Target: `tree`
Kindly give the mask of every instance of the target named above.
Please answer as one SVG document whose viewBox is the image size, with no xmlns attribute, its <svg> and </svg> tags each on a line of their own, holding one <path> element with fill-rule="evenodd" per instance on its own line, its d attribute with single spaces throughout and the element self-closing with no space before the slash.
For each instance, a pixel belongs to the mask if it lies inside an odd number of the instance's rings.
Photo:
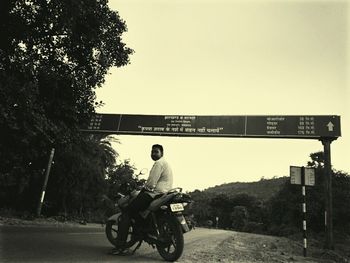
<svg viewBox="0 0 350 263">
<path fill-rule="evenodd" d="M 85 136 L 63 148 L 58 148 L 54 159 L 55 161 L 52 167 L 43 209 L 44 214 L 54 215 L 61 213 L 65 215 L 72 214 L 79 216 L 84 216 L 91 211 L 98 209 L 102 197 L 108 190 L 108 186 L 106 182 L 107 173 L 115 166 L 117 155 L 116 151 L 111 146 L 109 137 L 102 139 L 93 136 Z M 23 202 L 27 208 L 32 208 L 32 211 L 36 207 L 40 193 L 42 182 L 42 177 L 35 181 L 33 179 L 24 197 L 27 198 Z"/>
<path fill-rule="evenodd" d="M 333 190 L 333 215 L 334 221 L 333 221 L 335 229 L 344 233 L 350 233 L 350 190 L 349 192 L 350 186 L 350 174 L 340 171 L 334 171 Z"/>
<path fill-rule="evenodd" d="M 233 210 L 234 211 L 230 213 L 231 220 L 232 222 L 232 226 L 234 230 L 243 230 L 244 226 L 247 224 L 249 217 L 248 211 L 247 210 L 245 206 L 235 206 Z"/>
<path fill-rule="evenodd" d="M 115 167 L 108 175 L 107 181 L 109 186 L 109 190 L 108 192 L 109 196 L 111 199 L 116 198 L 117 194 L 120 192 L 124 194 L 126 194 L 128 190 L 132 188 L 134 189 L 138 183 L 139 181 L 137 176 L 135 176 L 135 172 L 136 168 L 132 165 L 130 164 L 130 160 L 124 160 L 123 162 L 116 166 Z"/>
<path fill-rule="evenodd" d="M 233 212 L 234 206 L 232 202 L 232 201 L 227 195 L 223 194 L 219 194 L 210 200 L 210 205 L 212 209 L 213 213 L 213 219 L 215 219 L 215 217 L 219 217 L 218 226 L 221 228 L 226 228 L 231 227 L 231 223 L 230 214 L 232 210 Z"/>
<path fill-rule="evenodd" d="M 29 186 L 32 179 L 40 176 L 51 147 L 66 148 L 80 140 L 79 127 L 87 123 L 99 103 L 95 103 L 95 89 L 101 87 L 109 68 L 114 66 L 119 67 L 127 64 L 133 51 L 122 42 L 121 35 L 127 30 L 125 22 L 119 17 L 118 13 L 109 9 L 106 0 L 65 0 L 59 1 L 25 0 L 1 0 L 0 7 L 0 125 L 2 133 L 0 140 L 0 188 L 10 195 L 20 197 Z"/>
<path fill-rule="evenodd" d="M 188 212 L 189 214 L 193 214 L 195 218 L 195 221 L 200 225 L 206 225 L 206 223 L 208 219 L 214 217 L 213 213 L 212 208 L 210 204 L 210 195 L 203 191 L 203 192 L 199 190 L 196 190 L 188 194 L 192 195 L 191 196 L 193 201 Z"/>
<path fill-rule="evenodd" d="M 311 161 L 308 161 L 307 165 L 308 167 L 312 167 L 316 169 L 320 169 L 324 167 L 325 159 L 324 152 L 322 151 L 318 151 L 320 152 L 311 153 L 310 155 Z"/>
</svg>

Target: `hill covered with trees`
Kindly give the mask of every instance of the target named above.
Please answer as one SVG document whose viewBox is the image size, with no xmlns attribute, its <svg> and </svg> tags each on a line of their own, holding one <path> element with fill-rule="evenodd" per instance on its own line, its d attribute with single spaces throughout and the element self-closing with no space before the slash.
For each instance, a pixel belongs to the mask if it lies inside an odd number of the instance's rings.
<svg viewBox="0 0 350 263">
<path fill-rule="evenodd" d="M 279 235 L 288 235 L 301 232 L 302 222 L 302 214 L 301 205 L 302 199 L 300 185 L 292 185 L 288 177 L 282 177 L 267 180 L 263 179 L 258 182 L 248 183 L 231 183 L 209 188 L 203 191 L 196 190 L 190 193 L 194 201 L 188 213 L 192 214 L 198 225 L 210 226 L 241 231 Z M 324 158 L 324 152 L 318 152 L 310 154 L 311 161 L 306 162 L 307 166 L 315 168 L 315 186 L 307 187 L 307 215 L 308 229 L 316 233 L 324 232 L 325 191 Z M 333 169 L 333 215 L 334 229 L 339 232 L 350 234 L 350 177 L 348 173 Z"/>
<path fill-rule="evenodd" d="M 277 177 L 270 179 L 266 179 L 262 178 L 259 182 L 237 182 L 224 184 L 213 187 L 207 188 L 204 192 L 215 195 L 222 194 L 229 196 L 227 197 L 232 197 L 241 194 L 246 194 L 257 198 L 261 200 L 268 200 L 278 192 L 284 184 L 285 182 L 289 180 L 289 177 L 282 177 L 276 178 Z"/>
</svg>

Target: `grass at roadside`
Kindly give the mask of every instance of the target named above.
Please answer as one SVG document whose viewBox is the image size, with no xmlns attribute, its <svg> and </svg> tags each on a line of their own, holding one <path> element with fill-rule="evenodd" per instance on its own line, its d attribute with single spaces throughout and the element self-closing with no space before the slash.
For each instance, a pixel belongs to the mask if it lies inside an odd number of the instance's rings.
<svg viewBox="0 0 350 263">
<path fill-rule="evenodd" d="M 73 226 L 83 226 L 87 225 L 92 226 L 102 226 L 103 224 L 86 223 L 88 222 L 81 220 L 67 220 L 63 218 L 58 216 L 54 217 L 46 217 L 42 216 L 40 217 L 28 216 L 24 216 L 6 215 L 0 214 L 0 227 L 1 225 L 10 226 L 54 226 L 61 227 L 68 226 L 66 227 Z"/>
</svg>

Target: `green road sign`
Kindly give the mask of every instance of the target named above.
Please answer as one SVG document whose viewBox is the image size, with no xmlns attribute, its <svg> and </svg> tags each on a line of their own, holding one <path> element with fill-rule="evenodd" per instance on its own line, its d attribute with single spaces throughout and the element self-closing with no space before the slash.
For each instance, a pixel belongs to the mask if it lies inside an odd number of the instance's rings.
<svg viewBox="0 0 350 263">
<path fill-rule="evenodd" d="M 196 137 L 204 136 L 213 137 L 245 137 L 268 138 L 293 138 L 318 139 L 322 137 L 335 138 L 341 136 L 340 123 L 340 116 L 328 115 L 278 116 L 205 116 L 183 115 L 146 115 L 114 114 L 96 114 L 92 119 L 88 127 L 84 127 L 82 131 L 101 133 L 128 134 L 133 135 L 189 136 Z"/>
</svg>

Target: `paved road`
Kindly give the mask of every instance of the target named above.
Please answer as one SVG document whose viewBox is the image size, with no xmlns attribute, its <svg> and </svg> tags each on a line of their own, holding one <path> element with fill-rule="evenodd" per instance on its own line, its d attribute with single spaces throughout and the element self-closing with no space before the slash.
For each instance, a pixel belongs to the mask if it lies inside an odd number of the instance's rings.
<svg viewBox="0 0 350 263">
<path fill-rule="evenodd" d="M 133 256 L 124 257 L 109 255 L 108 253 L 112 247 L 106 239 L 103 228 L 98 226 L 70 227 L 54 227 L 32 226 L 28 227 L 8 226 L 0 226 L 0 262 L 164 262 L 155 250 L 145 243 L 141 247 Z M 218 243 L 230 236 L 232 232 L 197 228 L 196 230 L 190 232 L 185 235 L 185 250 L 182 258 L 185 259 L 199 244 L 203 244 L 203 240 L 210 242 Z"/>
</svg>

